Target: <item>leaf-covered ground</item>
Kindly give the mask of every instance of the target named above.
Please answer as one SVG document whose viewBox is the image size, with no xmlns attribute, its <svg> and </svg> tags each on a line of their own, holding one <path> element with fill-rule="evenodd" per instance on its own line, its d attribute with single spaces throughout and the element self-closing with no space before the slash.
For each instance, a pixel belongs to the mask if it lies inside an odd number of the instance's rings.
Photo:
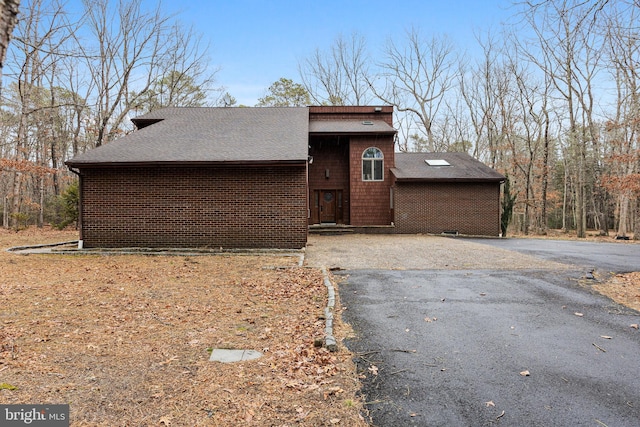
<svg viewBox="0 0 640 427">
<path fill-rule="evenodd" d="M 595 290 L 607 296 L 617 302 L 640 312 L 640 272 L 632 272 L 634 273 L 618 274 L 614 276 L 607 281 L 594 286 Z"/>
<path fill-rule="evenodd" d="M 360 415 L 362 404 L 356 396 L 359 387 L 351 354 L 343 347 L 336 354 L 314 346 L 314 339 L 323 336 L 324 322 L 318 317 L 326 303 L 326 291 L 319 270 L 296 267 L 297 258 L 265 256 L 183 256 L 17 255 L 3 251 L 9 246 L 75 239 L 75 232 L 28 230 L 18 233 L 0 230 L 0 385 L 0 403 L 70 403 L 72 426 L 194 426 L 198 425 L 315 426 L 329 425 L 366 426 Z M 208 361 L 211 348 L 257 349 L 266 354 L 258 360 L 229 364 Z M 338 321 L 335 332 L 338 341 L 349 331 Z"/>
</svg>

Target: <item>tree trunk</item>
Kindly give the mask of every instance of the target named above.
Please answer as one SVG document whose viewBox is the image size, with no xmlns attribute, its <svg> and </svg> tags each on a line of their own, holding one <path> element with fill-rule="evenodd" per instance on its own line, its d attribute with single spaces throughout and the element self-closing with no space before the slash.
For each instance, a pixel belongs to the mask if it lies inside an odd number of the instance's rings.
<svg viewBox="0 0 640 427">
<path fill-rule="evenodd" d="M 541 228 L 542 234 L 546 235 L 548 230 L 547 221 L 547 194 L 548 188 L 549 166 L 548 167 L 549 159 L 549 120 L 548 113 L 545 109 L 545 118 L 544 143 L 543 154 L 542 177 L 541 211 Z"/>
<path fill-rule="evenodd" d="M 17 18 L 20 0 L 0 0 L 0 94 L 1 96 L 2 74 L 2 68 L 13 29 L 17 23 Z"/>
<path fill-rule="evenodd" d="M 634 240 L 640 240 L 640 197 L 636 197 L 635 209 L 634 216 Z"/>
<path fill-rule="evenodd" d="M 9 211 L 8 207 L 9 203 L 9 197 L 5 195 L 4 199 L 3 208 L 3 228 L 8 229 L 9 227 Z"/>
<path fill-rule="evenodd" d="M 562 214 L 562 231 L 565 232 L 567 231 L 566 219 L 567 217 L 567 203 L 568 179 L 567 164 L 565 160 L 564 176 L 563 183 L 563 191 Z"/>
<path fill-rule="evenodd" d="M 586 186 L 585 179 L 585 158 L 584 147 L 581 142 L 578 169 L 578 181 L 576 187 L 576 197 L 575 201 L 576 213 L 576 233 L 578 238 L 586 238 L 586 209 L 585 186 Z"/>
<path fill-rule="evenodd" d="M 628 214 L 629 210 L 629 200 L 628 196 L 623 194 L 619 196 L 619 223 L 617 232 L 617 236 L 621 237 L 625 237 L 627 233 Z"/>
<path fill-rule="evenodd" d="M 12 197 L 12 207 L 11 211 L 13 227 L 17 230 L 19 227 L 19 221 L 20 201 L 21 197 L 20 197 L 22 185 L 22 173 L 17 170 L 14 174 L 13 186 Z"/>
<path fill-rule="evenodd" d="M 39 183 L 40 191 L 40 205 L 37 226 L 38 228 L 42 228 L 44 224 L 44 212 L 45 190 L 45 179 L 44 175 L 41 175 Z"/>
</svg>

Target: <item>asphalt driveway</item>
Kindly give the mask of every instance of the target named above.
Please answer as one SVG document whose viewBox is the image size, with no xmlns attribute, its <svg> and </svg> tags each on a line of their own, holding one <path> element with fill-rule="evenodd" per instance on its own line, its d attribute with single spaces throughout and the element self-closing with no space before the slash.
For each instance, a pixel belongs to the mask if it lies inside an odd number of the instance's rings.
<svg viewBox="0 0 640 427">
<path fill-rule="evenodd" d="M 638 426 L 640 422 L 640 332 L 629 325 L 640 323 L 640 313 L 621 306 L 591 290 L 590 270 L 596 268 L 596 277 L 605 277 L 611 271 L 640 270 L 640 245 L 538 240 L 471 240 L 416 236 L 352 237 L 324 236 L 311 238 L 307 255 L 308 263 L 346 269 L 337 271 L 343 280 L 338 284 L 344 319 L 354 327 L 355 337 L 346 343 L 357 355 L 356 360 L 363 377 L 363 391 L 374 426 L 418 425 L 423 426 Z"/>
</svg>

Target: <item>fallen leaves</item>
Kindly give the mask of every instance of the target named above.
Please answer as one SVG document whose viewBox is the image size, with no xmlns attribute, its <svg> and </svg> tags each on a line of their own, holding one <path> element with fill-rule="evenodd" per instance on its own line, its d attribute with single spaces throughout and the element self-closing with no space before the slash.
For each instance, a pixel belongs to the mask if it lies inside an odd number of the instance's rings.
<svg viewBox="0 0 640 427">
<path fill-rule="evenodd" d="M 0 303 L 9 310 L 0 311 L 0 350 L 3 403 L 73 401 L 72 424 L 90 417 L 96 425 L 236 425 L 264 425 L 276 419 L 279 425 L 327 425 L 338 419 L 339 425 L 366 426 L 359 416 L 361 402 L 356 396 L 358 385 L 351 354 L 345 350 L 335 353 L 313 346 L 314 337 L 324 335 L 324 323 L 314 315 L 326 305 L 326 290 L 319 270 L 297 267 L 298 257 L 220 256 L 185 257 L 175 256 L 22 256 L 1 252 L 0 257 Z M 209 362 L 209 348 L 268 348 L 261 360 L 226 365 Z M 339 339 L 348 329 L 337 318 L 333 331 Z M 17 246 L 23 242 L 7 243 L 3 240 L 0 247 Z M 280 265 L 288 268 L 262 269 L 264 265 Z M 67 237 L 50 238 L 54 241 L 71 240 Z M 343 405 L 346 398 L 353 404 Z"/>
<path fill-rule="evenodd" d="M 613 276 L 605 282 L 594 285 L 592 288 L 617 302 L 633 309 L 640 311 L 640 272 L 631 272 L 633 273 L 618 274 Z"/>
<path fill-rule="evenodd" d="M 335 386 L 329 388 L 323 392 L 324 401 L 325 400 L 326 400 L 331 396 L 338 395 L 344 393 L 344 391 L 341 387 Z"/>
</svg>

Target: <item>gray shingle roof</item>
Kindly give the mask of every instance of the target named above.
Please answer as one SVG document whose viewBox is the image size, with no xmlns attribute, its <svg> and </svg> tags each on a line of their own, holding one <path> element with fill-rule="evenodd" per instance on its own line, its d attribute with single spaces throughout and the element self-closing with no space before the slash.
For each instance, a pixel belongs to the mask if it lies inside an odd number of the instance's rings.
<svg viewBox="0 0 640 427">
<path fill-rule="evenodd" d="M 395 153 L 395 167 L 390 169 L 398 181 L 434 181 L 445 182 L 500 182 L 506 178 L 501 174 L 465 153 Z M 451 166 L 429 166 L 424 160 L 446 160 Z"/>
<path fill-rule="evenodd" d="M 358 121 L 350 120 L 312 120 L 309 125 L 309 132 L 312 133 L 339 134 L 344 133 L 355 134 L 372 133 L 395 134 L 396 130 L 385 122 L 381 120 L 362 120 Z"/>
<path fill-rule="evenodd" d="M 303 162 L 308 158 L 308 133 L 309 129 L 308 108 L 214 108 L 202 107 L 198 108 L 167 108 L 155 111 L 133 120 L 140 127 L 136 131 L 115 141 L 79 155 L 66 163 L 70 166 L 75 167 L 94 165 L 237 163 Z"/>
</svg>

